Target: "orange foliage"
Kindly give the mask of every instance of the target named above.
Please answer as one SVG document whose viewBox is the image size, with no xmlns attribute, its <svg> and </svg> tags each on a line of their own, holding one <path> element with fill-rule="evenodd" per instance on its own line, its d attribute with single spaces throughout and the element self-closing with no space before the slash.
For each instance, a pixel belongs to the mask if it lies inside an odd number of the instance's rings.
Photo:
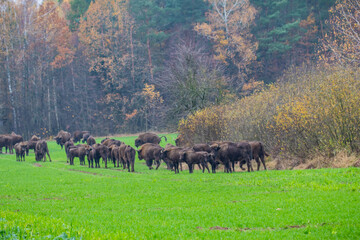
<svg viewBox="0 0 360 240">
<path fill-rule="evenodd" d="M 207 20 L 205 23 L 197 24 L 194 29 L 199 33 L 212 39 L 215 44 L 214 49 L 216 54 L 215 59 L 220 60 L 224 62 L 231 61 L 237 66 L 239 70 L 245 69 L 247 65 L 256 59 L 255 52 L 258 46 L 258 44 L 251 41 L 252 36 L 250 32 L 250 26 L 253 22 L 255 18 L 256 12 L 255 8 L 250 3 L 248 0 L 243 1 L 235 0 L 206 0 L 212 5 L 212 9 L 207 14 Z"/>
</svg>

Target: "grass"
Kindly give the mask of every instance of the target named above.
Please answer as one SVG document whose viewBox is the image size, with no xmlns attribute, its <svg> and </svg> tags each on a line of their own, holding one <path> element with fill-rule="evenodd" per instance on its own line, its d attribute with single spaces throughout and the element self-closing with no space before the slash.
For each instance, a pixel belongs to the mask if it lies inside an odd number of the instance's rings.
<svg viewBox="0 0 360 240">
<path fill-rule="evenodd" d="M 136 173 L 130 173 L 113 168 L 109 163 L 110 169 L 90 169 L 76 161 L 74 166 L 67 165 L 65 154 L 53 141 L 48 143 L 53 162 L 40 162 L 41 168 L 36 164 L 33 152 L 24 162 L 15 162 L 15 155 L 0 155 L 0 239 L 226 239 L 357 239 L 360 235 L 360 193 L 360 170 L 356 168 L 282 171 L 237 172 L 232 174 L 218 173 L 210 174 L 197 171 L 190 175 L 186 170 L 176 175 L 162 167 L 158 170 L 149 170 L 143 161 L 136 160 L 135 169 Z M 135 137 L 123 137 L 122 140 L 133 145 Z M 173 142 L 176 136 L 168 134 L 168 141 Z"/>
</svg>

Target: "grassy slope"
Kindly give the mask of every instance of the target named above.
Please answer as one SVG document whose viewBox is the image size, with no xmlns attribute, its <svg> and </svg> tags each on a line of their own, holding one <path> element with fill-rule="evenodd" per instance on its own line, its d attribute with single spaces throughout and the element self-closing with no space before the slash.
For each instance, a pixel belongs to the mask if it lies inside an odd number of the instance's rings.
<svg viewBox="0 0 360 240">
<path fill-rule="evenodd" d="M 86 239 L 117 239 L 121 238 L 138 239 L 171 239 L 188 238 L 192 239 L 245 238 L 287 239 L 300 238 L 321 239 L 342 238 L 355 239 L 360 236 L 360 205 L 360 170 L 355 168 L 287 171 L 264 171 L 249 173 L 244 172 L 208 174 L 197 171 L 191 175 L 184 171 L 177 175 L 163 168 L 156 171 L 147 169 L 143 161 L 136 161 L 135 169 L 136 173 L 115 170 L 110 163 L 110 169 L 90 169 L 79 165 L 79 160 L 75 161 L 75 166 L 66 165 L 65 153 L 54 142 L 50 142 L 49 147 L 53 162 L 40 163 L 42 167 L 36 167 L 33 152 L 25 162 L 15 162 L 15 155 L 0 155 L 0 238 L 12 233 L 37 239 L 41 239 L 47 236 L 57 236 L 65 232 L 69 236 Z M 133 145 L 134 137 L 120 138 Z M 170 141 L 174 141 L 175 135 L 169 135 Z"/>
</svg>

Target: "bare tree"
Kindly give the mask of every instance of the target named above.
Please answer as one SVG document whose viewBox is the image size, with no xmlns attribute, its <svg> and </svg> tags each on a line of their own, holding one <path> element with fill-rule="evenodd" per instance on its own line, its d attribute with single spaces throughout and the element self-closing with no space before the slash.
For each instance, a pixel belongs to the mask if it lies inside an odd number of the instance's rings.
<svg viewBox="0 0 360 240">
<path fill-rule="evenodd" d="M 176 120 L 198 110 L 210 105 L 221 101 L 224 96 L 224 90 L 226 87 L 226 82 L 223 76 L 223 66 L 217 61 L 212 58 L 209 54 L 205 53 L 205 49 L 192 41 L 181 41 L 174 47 L 170 58 L 171 60 L 166 64 L 166 68 L 162 76 L 158 79 L 156 83 L 160 88 L 164 96 L 164 102 L 168 103 L 169 114 L 172 119 Z"/>
</svg>

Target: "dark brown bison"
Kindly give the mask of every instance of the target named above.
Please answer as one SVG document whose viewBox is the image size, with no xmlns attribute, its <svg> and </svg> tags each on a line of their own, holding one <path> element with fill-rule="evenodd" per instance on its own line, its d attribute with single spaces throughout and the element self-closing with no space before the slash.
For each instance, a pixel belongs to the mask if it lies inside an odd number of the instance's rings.
<svg viewBox="0 0 360 240">
<path fill-rule="evenodd" d="M 110 156 L 109 156 L 114 165 L 114 167 L 116 167 L 116 163 L 119 163 L 119 159 L 120 155 L 119 150 L 119 146 L 115 145 L 117 144 L 112 144 L 114 145 L 109 146 Z"/>
<path fill-rule="evenodd" d="M 88 142 L 87 141 L 87 139 L 91 136 L 89 132 L 85 133 L 83 135 L 82 143 Z"/>
<path fill-rule="evenodd" d="M 125 157 L 126 159 L 125 150 L 127 145 L 125 144 L 123 144 L 119 146 L 119 155 L 117 163 L 117 167 L 119 167 L 119 164 L 120 162 L 124 170 L 126 167 L 126 162 Z"/>
<path fill-rule="evenodd" d="M 95 143 L 96 145 L 96 141 L 94 137 L 93 136 L 89 136 L 87 139 L 87 144 L 90 146 L 94 145 Z"/>
<path fill-rule="evenodd" d="M 248 168 L 248 171 L 250 171 L 251 165 L 250 161 L 252 158 L 252 153 L 250 144 L 247 142 L 242 142 L 234 143 L 230 142 L 226 142 L 224 143 L 211 145 L 211 146 L 216 152 L 215 156 L 217 161 L 223 163 L 225 168 L 224 167 L 225 172 L 230 172 L 234 171 L 234 166 L 236 162 L 245 160 L 247 164 Z"/>
<path fill-rule="evenodd" d="M 19 135 L 18 135 L 13 132 L 10 136 L 9 134 L 11 140 L 10 149 L 10 153 L 13 153 L 13 149 L 14 145 L 23 141 L 23 137 Z"/>
<path fill-rule="evenodd" d="M 40 138 L 35 135 L 33 135 L 29 141 L 27 141 L 26 155 L 28 156 L 29 154 L 29 150 L 32 149 L 35 151 L 35 147 L 38 140 L 39 142 Z"/>
<path fill-rule="evenodd" d="M 148 143 L 159 144 L 161 142 L 161 138 L 164 138 L 166 142 L 167 140 L 166 136 L 162 136 L 160 137 L 153 133 L 143 133 L 142 135 L 141 133 L 137 139 L 135 139 L 135 146 L 138 147 L 146 143 Z"/>
<path fill-rule="evenodd" d="M 170 164 L 174 167 L 175 173 L 179 173 L 179 164 L 181 164 L 180 155 L 186 149 L 178 147 L 171 147 L 163 150 L 161 157 L 166 162 Z"/>
<path fill-rule="evenodd" d="M 25 154 L 27 146 L 27 144 L 23 142 L 21 143 L 16 143 L 14 147 L 16 155 L 16 161 L 22 161 L 24 160 L 25 162 Z"/>
<path fill-rule="evenodd" d="M 74 132 L 73 135 L 73 139 L 74 143 L 80 142 L 84 135 L 85 134 L 90 133 L 87 131 L 78 131 L 78 130 Z"/>
<path fill-rule="evenodd" d="M 64 145 L 65 151 L 67 158 L 67 163 L 69 163 L 69 156 L 68 151 L 69 153 L 69 148 L 75 146 L 74 142 L 70 139 L 70 140 L 65 143 Z"/>
<path fill-rule="evenodd" d="M 139 160 L 143 160 L 143 158 L 146 162 L 147 167 L 148 166 L 150 170 L 154 168 L 152 166 L 153 162 L 154 161 L 155 161 L 156 167 L 156 169 L 158 169 L 160 165 L 161 161 L 161 156 L 162 152 L 164 149 L 160 146 L 158 144 L 148 143 L 144 143 L 146 144 L 142 144 L 138 151 L 138 156 Z"/>
<path fill-rule="evenodd" d="M 41 161 L 43 158 L 45 163 L 46 159 L 46 154 L 48 155 L 50 163 L 51 161 L 51 156 L 50 158 L 48 147 L 46 141 L 42 140 L 38 141 L 37 142 L 35 148 L 35 157 L 36 161 Z"/>
<path fill-rule="evenodd" d="M 122 143 L 121 141 L 114 139 L 107 139 L 103 141 L 102 141 L 101 145 L 102 144 L 109 147 L 109 146 L 114 145 L 120 146 Z"/>
<path fill-rule="evenodd" d="M 265 151 L 264 147 L 262 142 L 258 141 L 252 141 L 248 143 L 250 144 L 252 151 L 252 159 L 254 159 L 256 161 L 257 165 L 257 171 L 259 171 L 261 163 L 262 162 L 263 165 L 265 170 L 267 170 L 265 163 L 265 156 L 269 156 Z M 244 160 L 240 162 L 240 167 L 242 170 L 246 170 L 243 168 L 243 164 L 244 164 L 247 162 Z M 260 161 L 261 159 L 261 162 Z"/>
<path fill-rule="evenodd" d="M 215 157 L 217 148 L 214 145 L 214 148 L 211 148 L 209 144 L 195 144 L 192 148 L 193 150 L 197 152 L 204 151 L 209 153 L 210 155 L 208 159 L 208 164 L 209 162 L 212 168 L 212 173 L 216 173 L 216 170 L 217 166 L 221 163 L 218 161 L 216 161 Z"/>
<path fill-rule="evenodd" d="M 127 167 L 129 173 L 130 171 L 133 172 L 134 172 L 134 168 L 135 158 L 136 153 L 135 149 L 128 145 L 125 145 L 125 163 Z"/>
<path fill-rule="evenodd" d="M 199 164 L 202 166 L 203 174 L 206 168 L 210 174 L 210 171 L 207 165 L 207 162 L 210 161 L 211 155 L 207 152 L 203 151 L 199 151 L 197 152 L 192 149 L 187 149 L 189 150 L 185 150 L 180 153 L 180 161 L 186 162 L 189 168 L 189 173 L 193 173 L 193 168 L 195 164 Z"/>
<path fill-rule="evenodd" d="M 53 138 L 55 139 L 57 144 L 61 146 L 61 149 L 63 149 L 64 144 L 68 141 L 70 140 L 71 136 L 72 135 L 68 132 L 61 130 L 60 130 L 58 134 Z"/>
<path fill-rule="evenodd" d="M 107 168 L 107 161 L 108 157 L 110 154 L 109 149 L 107 146 L 100 144 L 95 144 L 91 146 L 91 148 L 90 152 L 88 156 L 89 167 L 91 166 L 93 169 L 93 161 L 95 161 L 95 168 L 100 168 L 100 158 L 102 158 L 105 163 L 105 168 Z"/>
<path fill-rule="evenodd" d="M 108 139 L 110 139 L 106 137 L 105 139 L 101 140 L 101 144 Z"/>
<path fill-rule="evenodd" d="M 2 153 L 2 148 L 5 147 L 5 150 L 6 154 L 8 149 L 9 149 L 9 153 L 11 148 L 12 138 L 11 139 L 10 135 L 0 135 L 0 149 Z"/>
<path fill-rule="evenodd" d="M 74 165 L 74 158 L 77 157 L 78 157 L 80 161 L 80 165 L 85 165 L 85 156 L 88 156 L 89 153 L 92 149 L 87 145 L 79 145 L 75 146 L 70 146 L 68 149 L 68 154 L 67 152 L 68 157 L 70 160 L 70 165 Z"/>
</svg>

